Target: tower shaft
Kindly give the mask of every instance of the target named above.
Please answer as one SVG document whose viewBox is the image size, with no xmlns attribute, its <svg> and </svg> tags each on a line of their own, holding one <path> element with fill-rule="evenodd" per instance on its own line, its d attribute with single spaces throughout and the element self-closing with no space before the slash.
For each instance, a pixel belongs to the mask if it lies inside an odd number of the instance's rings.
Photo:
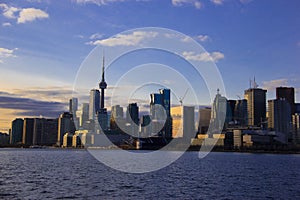
<svg viewBox="0 0 300 200">
<path fill-rule="evenodd" d="M 107 87 L 107 83 L 105 81 L 105 73 L 104 75 L 105 71 L 104 72 L 105 66 L 104 68 L 105 64 L 105 59 L 103 54 L 102 72 L 102 78 L 100 84 L 99 82 L 99 87 L 101 91 L 100 106 L 100 113 L 102 109 L 103 110 L 105 106 L 104 104 L 105 94 L 105 90 Z"/>
</svg>

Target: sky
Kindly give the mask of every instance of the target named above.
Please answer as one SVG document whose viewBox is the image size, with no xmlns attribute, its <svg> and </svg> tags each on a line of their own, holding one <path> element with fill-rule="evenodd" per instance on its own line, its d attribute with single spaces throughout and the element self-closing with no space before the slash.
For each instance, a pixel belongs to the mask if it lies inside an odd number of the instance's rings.
<svg viewBox="0 0 300 200">
<path fill-rule="evenodd" d="M 131 100 L 144 98 L 145 108 L 149 101 L 149 91 L 154 92 L 161 86 L 165 86 L 174 82 L 173 87 L 180 88 L 175 95 L 178 100 L 185 92 L 188 84 L 199 85 L 204 88 L 202 94 L 195 94 L 200 99 L 200 104 L 210 104 L 211 100 L 206 94 L 209 89 L 205 89 L 205 80 L 194 80 L 195 73 L 191 68 L 189 61 L 213 62 L 219 71 L 224 84 L 224 90 L 220 91 L 229 99 L 243 98 L 244 90 L 249 88 L 249 79 L 255 77 L 257 83 L 260 87 L 268 90 L 268 100 L 275 97 L 275 88 L 281 86 L 296 87 L 296 100 L 300 101 L 300 2 L 296 0 L 64 0 L 60 1 L 42 0 L 20 0 L 10 1 L 2 0 L 0 4 L 0 131 L 7 131 L 11 125 L 11 121 L 17 117 L 57 117 L 62 111 L 66 110 L 68 101 L 74 93 L 73 88 L 77 89 L 86 81 L 90 79 L 93 83 L 87 87 L 96 87 L 100 79 L 101 61 L 101 52 L 106 56 L 108 68 L 105 76 L 108 84 L 107 97 L 108 101 L 121 85 L 130 91 L 142 80 L 153 77 L 153 82 L 158 82 L 157 87 L 144 86 L 130 93 Z M 156 31 L 146 34 L 142 31 L 127 31 L 134 29 L 140 29 L 144 27 L 159 27 L 177 32 L 187 36 L 201 46 L 203 51 L 197 53 L 190 51 L 182 52 L 181 58 L 167 52 L 146 50 L 127 54 L 114 62 L 110 62 L 109 57 L 114 48 L 127 47 L 140 44 L 157 36 Z M 83 103 L 89 93 L 89 89 L 85 88 L 80 94 Z M 126 81 L 123 76 L 131 67 L 135 69 L 135 74 L 128 76 Z M 177 85 L 180 79 L 183 75 L 187 81 L 187 85 Z M 193 100 L 193 93 L 189 91 L 186 98 L 186 102 Z M 89 70 L 89 63 L 93 66 L 99 67 L 97 73 Z M 171 75 L 167 71 L 172 65 L 175 69 Z M 144 67 L 143 75 L 138 74 L 140 66 Z M 159 75 L 152 72 L 160 69 Z M 159 77 L 167 74 L 171 78 Z M 135 77 L 135 83 L 131 82 L 131 77 Z M 92 78 L 86 77 L 90 72 Z M 147 63 L 156 63 L 154 66 Z M 179 38 L 173 37 L 174 41 Z"/>
</svg>

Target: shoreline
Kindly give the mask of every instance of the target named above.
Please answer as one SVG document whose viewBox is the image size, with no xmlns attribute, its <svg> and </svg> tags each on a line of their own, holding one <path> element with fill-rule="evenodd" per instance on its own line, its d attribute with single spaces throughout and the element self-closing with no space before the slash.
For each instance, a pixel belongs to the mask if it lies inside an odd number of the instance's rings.
<svg viewBox="0 0 300 200">
<path fill-rule="evenodd" d="M 296 154 L 296 155 L 300 154 L 300 150 L 292 149 L 280 149 L 282 150 L 276 149 L 251 149 L 247 148 L 237 149 L 226 149 L 218 147 L 214 147 L 211 151 L 208 151 L 208 152 L 233 153 L 244 153 L 265 154 Z M 160 149 L 162 151 L 177 151 L 196 152 L 200 152 L 200 151 L 201 147 L 202 146 L 190 146 L 188 149 L 184 150 L 179 148 L 165 149 L 163 150 L 157 147 L 156 148 L 152 148 L 138 149 L 133 148 L 107 147 L 99 147 L 89 148 L 92 150 L 116 150 L 139 151 L 155 151 Z M 67 148 L 48 146 L 34 147 L 32 147 L 8 146 L 0 146 L 0 150 L 3 149 L 21 149 L 26 150 L 24 149 L 41 150 L 86 150 L 88 149 L 84 147 L 80 148 L 67 147 Z M 207 152 L 207 151 L 201 151 L 202 152 Z"/>
</svg>

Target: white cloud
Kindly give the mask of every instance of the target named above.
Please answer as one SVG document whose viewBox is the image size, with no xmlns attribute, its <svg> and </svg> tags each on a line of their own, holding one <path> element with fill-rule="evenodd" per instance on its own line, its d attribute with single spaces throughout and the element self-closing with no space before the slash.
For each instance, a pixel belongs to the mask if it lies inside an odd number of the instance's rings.
<svg viewBox="0 0 300 200">
<path fill-rule="evenodd" d="M 96 45 L 113 46 L 132 46 L 140 44 L 143 40 L 156 37 L 159 34 L 156 32 L 150 32 L 136 31 L 130 34 L 119 34 L 114 37 L 101 40 L 97 40 L 93 42 L 89 42 L 88 44 Z"/>
<path fill-rule="evenodd" d="M 182 53 L 183 57 L 188 60 L 195 61 L 200 61 L 207 62 L 212 61 L 217 62 L 225 57 L 223 53 L 219 52 L 214 52 L 210 53 L 206 52 L 198 54 L 194 53 L 196 52 L 189 51 L 189 52 L 186 51 Z"/>
<path fill-rule="evenodd" d="M 176 7 L 182 6 L 188 4 L 188 5 L 192 5 L 196 8 L 198 9 L 202 8 L 202 3 L 198 0 L 172 0 L 172 5 L 174 6 L 178 6 Z"/>
<path fill-rule="evenodd" d="M 296 44 L 299 46 L 300 46 L 300 41 Z"/>
<path fill-rule="evenodd" d="M 180 40 L 183 42 L 191 42 L 192 40 L 192 38 L 187 36 L 183 38 Z"/>
<path fill-rule="evenodd" d="M 24 8 L 26 9 L 22 9 L 20 13 L 18 18 L 17 23 L 24 23 L 36 20 L 37 19 L 48 18 L 49 16 L 47 12 L 46 14 L 46 12 L 39 9 L 31 8 Z"/>
<path fill-rule="evenodd" d="M 183 42 L 189 42 L 193 40 L 188 36 L 186 36 L 182 37 L 182 35 L 173 33 L 166 33 L 163 35 L 167 38 L 172 39 L 179 39 Z"/>
<path fill-rule="evenodd" d="M 7 22 L 1 24 L 3 25 L 1 26 L 6 27 L 11 26 L 11 23 Z"/>
<path fill-rule="evenodd" d="M 277 79 L 268 81 L 264 81 L 262 86 L 263 88 L 268 90 L 269 91 L 275 90 L 277 86 L 278 87 L 283 86 L 288 86 L 288 79 L 284 79 L 284 78 L 282 79 Z"/>
<path fill-rule="evenodd" d="M 13 49 L 9 49 L 3 48 L 0 47 L 0 63 L 3 63 L 3 58 L 13 57 L 17 57 L 14 55 L 14 51 L 18 49 L 17 48 Z"/>
<path fill-rule="evenodd" d="M 12 19 L 16 19 L 17 17 L 17 23 L 24 23 L 36 20 L 37 19 L 48 18 L 49 16 L 49 14 L 42 10 L 34 8 L 18 8 L 10 6 L 9 6 L 6 4 L 0 4 L 0 7 L 3 11 L 3 13 L 2 13 L 4 17 Z"/>
<path fill-rule="evenodd" d="M 96 39 L 100 39 L 104 36 L 102 35 L 104 34 L 96 33 L 94 34 L 93 34 L 89 37 L 91 40 Z"/>
<path fill-rule="evenodd" d="M 199 35 L 195 37 L 197 38 L 195 39 L 202 41 L 200 42 L 204 42 L 210 39 L 211 38 L 207 35 Z"/>
<path fill-rule="evenodd" d="M 225 0 L 210 0 L 213 4 L 218 5 L 222 5 L 223 4 Z"/>
<path fill-rule="evenodd" d="M 10 7 L 6 4 L 0 4 L 0 8 L 4 9 L 3 10 L 3 16 L 7 17 L 5 18 L 10 18 L 12 19 L 18 17 L 14 14 L 19 11 L 20 11 L 20 8 L 12 7 Z"/>
</svg>

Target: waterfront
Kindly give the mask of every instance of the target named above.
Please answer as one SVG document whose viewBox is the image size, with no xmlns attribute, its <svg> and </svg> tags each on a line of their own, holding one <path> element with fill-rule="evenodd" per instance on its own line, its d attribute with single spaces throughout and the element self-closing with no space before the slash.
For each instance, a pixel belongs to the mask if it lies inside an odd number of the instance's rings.
<svg viewBox="0 0 300 200">
<path fill-rule="evenodd" d="M 104 165 L 95 159 L 85 150 L 41 149 L 0 149 L 0 199 L 7 199 L 106 199 L 146 199 L 160 198 L 167 199 L 173 198 L 182 199 L 264 199 L 272 198 L 281 199 L 295 199 L 300 198 L 300 155 L 234 153 L 221 153 L 213 152 L 203 159 L 198 159 L 198 152 L 187 152 L 174 163 L 167 167 L 158 171 L 144 174 L 132 174 L 116 171 Z"/>
</svg>

